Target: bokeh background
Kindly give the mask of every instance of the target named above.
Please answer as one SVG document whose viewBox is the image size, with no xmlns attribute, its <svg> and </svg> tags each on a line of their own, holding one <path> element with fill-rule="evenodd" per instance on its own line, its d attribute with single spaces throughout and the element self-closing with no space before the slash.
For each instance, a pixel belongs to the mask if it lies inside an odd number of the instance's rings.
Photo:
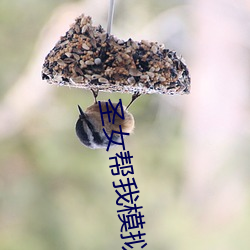
<svg viewBox="0 0 250 250">
<path fill-rule="evenodd" d="M 130 109 L 136 120 L 135 133 L 127 138 L 126 146 L 134 157 L 135 178 L 140 191 L 139 205 L 143 205 L 146 224 L 145 228 L 147 249 L 162 250 L 250 250 L 250 84 L 250 0 L 126 0 L 116 0 L 113 34 L 123 39 L 148 40 L 159 42 L 183 55 L 190 70 L 192 81 L 192 90 L 189 96 L 169 96 L 151 95 L 140 97 Z M 94 103 L 90 91 L 49 85 L 41 80 L 41 69 L 44 58 L 60 36 L 64 34 L 76 17 L 82 13 L 91 15 L 96 25 L 101 24 L 106 28 L 109 0 L 72 1 L 68 0 L 0 0 L 0 7 L 0 250 L 76 250 L 121 249 L 124 241 L 120 239 L 120 222 L 117 217 L 116 195 L 111 183 L 117 179 L 110 174 L 109 158 L 122 149 L 102 150 L 91 150 L 82 146 L 75 135 L 74 128 L 78 113 L 76 104 L 86 107 Z M 131 97 L 125 94 L 100 93 L 99 99 L 116 101 L 121 97 L 125 105 Z"/>
</svg>

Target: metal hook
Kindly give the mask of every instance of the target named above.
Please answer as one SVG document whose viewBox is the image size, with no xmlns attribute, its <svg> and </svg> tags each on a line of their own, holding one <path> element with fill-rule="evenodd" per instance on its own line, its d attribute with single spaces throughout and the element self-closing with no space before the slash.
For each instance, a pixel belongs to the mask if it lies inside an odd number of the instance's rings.
<svg viewBox="0 0 250 250">
<path fill-rule="evenodd" d="M 110 0 L 110 4 L 108 16 L 108 19 L 107 32 L 109 36 L 111 33 L 112 26 L 114 13 L 115 1 L 116 0 Z"/>
</svg>

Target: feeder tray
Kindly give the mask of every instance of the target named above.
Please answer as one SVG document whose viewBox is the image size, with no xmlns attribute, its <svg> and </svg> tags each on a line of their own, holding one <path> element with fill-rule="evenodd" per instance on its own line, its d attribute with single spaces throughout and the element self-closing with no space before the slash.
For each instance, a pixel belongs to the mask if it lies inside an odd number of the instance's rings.
<svg viewBox="0 0 250 250">
<path fill-rule="evenodd" d="M 57 43 L 47 56 L 43 65 L 42 74 L 42 78 L 52 84 L 111 92 L 149 94 L 155 93 L 164 94 L 187 94 L 190 90 L 190 79 L 188 70 L 182 58 L 176 55 L 176 52 L 164 48 L 164 45 L 160 45 L 156 42 L 149 42 L 144 40 L 137 42 L 131 39 L 124 41 L 108 34 L 101 26 L 96 27 L 92 25 L 91 17 L 82 15 L 75 20 L 75 22 L 67 32 Z"/>
</svg>

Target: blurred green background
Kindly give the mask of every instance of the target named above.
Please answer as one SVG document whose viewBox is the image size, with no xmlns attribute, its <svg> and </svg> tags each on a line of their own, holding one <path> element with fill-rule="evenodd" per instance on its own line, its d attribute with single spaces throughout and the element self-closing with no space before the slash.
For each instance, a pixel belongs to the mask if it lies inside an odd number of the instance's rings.
<svg viewBox="0 0 250 250">
<path fill-rule="evenodd" d="M 250 32 L 250 1 L 198 0 L 157 0 L 117 1 L 114 20 L 113 34 L 123 39 L 145 39 L 162 43 L 185 58 L 192 77 L 192 90 L 190 96 L 169 96 L 149 95 L 140 97 L 130 109 L 136 119 L 136 130 L 126 140 L 126 147 L 134 157 L 135 178 L 140 191 L 138 204 L 142 205 L 146 223 L 145 228 L 147 249 L 162 250 L 218 250 L 250 250 L 250 168 L 250 100 L 249 96 Z M 45 56 L 80 13 L 91 15 L 95 24 L 102 24 L 105 28 L 109 1 L 99 0 L 71 1 L 63 0 L 22 0 L 14 1 L 1 0 L 0 5 L 0 197 L 0 250 L 74 250 L 121 249 L 124 241 L 120 239 L 120 222 L 117 216 L 116 195 L 111 182 L 119 179 L 110 175 L 109 158 L 122 149 L 118 147 L 109 151 L 87 149 L 80 144 L 73 128 L 78 117 L 77 104 L 87 108 L 94 102 L 90 91 L 49 85 L 41 80 L 41 68 Z M 98 99 L 116 101 L 121 97 L 125 106 L 130 101 L 131 95 L 101 93 Z"/>
</svg>

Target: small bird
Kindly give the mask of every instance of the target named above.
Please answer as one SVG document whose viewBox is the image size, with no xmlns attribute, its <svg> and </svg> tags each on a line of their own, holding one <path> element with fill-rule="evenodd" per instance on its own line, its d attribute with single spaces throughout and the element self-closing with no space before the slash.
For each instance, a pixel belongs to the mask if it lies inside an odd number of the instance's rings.
<svg viewBox="0 0 250 250">
<path fill-rule="evenodd" d="M 99 105 L 96 99 L 98 92 L 92 91 L 95 99 L 95 103 L 86 109 L 85 113 L 78 104 L 79 113 L 79 117 L 77 121 L 75 129 L 76 129 L 76 133 L 81 142 L 87 147 L 92 149 L 105 148 L 109 145 L 109 140 L 103 130 L 103 127 L 110 138 L 112 131 L 120 131 L 119 125 L 121 125 L 122 132 L 129 133 L 133 132 L 135 122 L 132 114 L 123 106 L 124 114 L 124 119 L 120 118 L 117 114 L 115 117 L 114 123 L 113 125 L 112 118 L 113 113 L 111 116 L 111 121 L 109 123 L 108 114 L 103 114 L 104 127 L 102 124 L 102 120 L 100 112 Z M 116 142 L 121 142 L 121 136 L 113 133 L 112 140 Z M 106 111 L 106 102 L 101 101 L 101 107 L 104 112 Z M 121 108 L 122 107 L 118 106 L 117 111 L 121 115 Z M 108 110 L 113 110 L 109 102 L 108 103 Z M 118 103 L 112 103 L 115 108 Z M 115 146 L 117 144 L 111 143 L 111 146 Z"/>
</svg>

